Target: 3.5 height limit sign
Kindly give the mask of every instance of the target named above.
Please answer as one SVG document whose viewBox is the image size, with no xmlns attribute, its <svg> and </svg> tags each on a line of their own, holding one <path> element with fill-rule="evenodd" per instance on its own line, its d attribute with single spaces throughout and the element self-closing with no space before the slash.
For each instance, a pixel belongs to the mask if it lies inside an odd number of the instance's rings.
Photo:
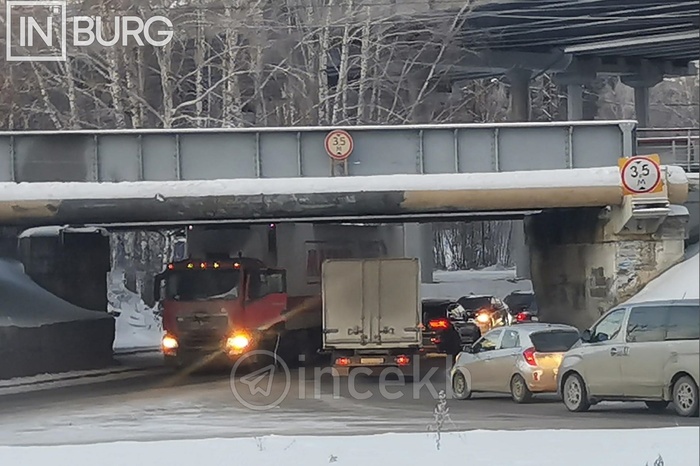
<svg viewBox="0 0 700 466">
<path fill-rule="evenodd" d="M 656 193 L 663 190 L 663 182 L 659 155 L 655 155 L 637 156 L 619 159 L 619 165 L 623 190 L 625 195 L 634 195 Z"/>
</svg>

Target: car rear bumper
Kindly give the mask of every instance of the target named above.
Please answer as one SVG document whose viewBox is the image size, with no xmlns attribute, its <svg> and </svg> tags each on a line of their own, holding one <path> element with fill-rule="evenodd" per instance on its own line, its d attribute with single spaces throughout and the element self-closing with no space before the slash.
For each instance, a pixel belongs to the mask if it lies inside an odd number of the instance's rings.
<svg viewBox="0 0 700 466">
<path fill-rule="evenodd" d="M 532 370 L 527 370 L 521 371 L 521 375 L 525 380 L 530 391 L 534 393 L 556 393 L 558 388 L 557 383 L 557 370 L 555 369 L 532 368 Z"/>
</svg>

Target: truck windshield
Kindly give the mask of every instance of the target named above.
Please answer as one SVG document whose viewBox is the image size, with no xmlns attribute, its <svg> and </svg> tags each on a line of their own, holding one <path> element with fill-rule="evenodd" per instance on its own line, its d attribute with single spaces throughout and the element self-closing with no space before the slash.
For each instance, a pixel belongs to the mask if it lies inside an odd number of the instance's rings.
<svg viewBox="0 0 700 466">
<path fill-rule="evenodd" d="M 229 300 L 234 300 L 238 298 L 239 294 L 240 271 L 236 270 L 192 270 L 190 271 L 183 271 L 173 272 L 168 275 L 166 279 L 166 298 L 178 301 L 197 301 L 218 299 Z"/>
</svg>

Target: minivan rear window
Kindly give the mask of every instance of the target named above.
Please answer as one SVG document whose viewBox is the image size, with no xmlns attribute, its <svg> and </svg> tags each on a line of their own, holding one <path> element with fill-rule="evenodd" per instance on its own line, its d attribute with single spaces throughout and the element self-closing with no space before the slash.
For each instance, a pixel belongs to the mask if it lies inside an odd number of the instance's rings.
<svg viewBox="0 0 700 466">
<path fill-rule="evenodd" d="M 700 339 L 700 306 L 686 305 L 675 305 L 669 307 L 669 311 L 667 329 L 666 340 L 696 340 Z"/>
<path fill-rule="evenodd" d="M 529 335 L 536 351 L 545 353 L 556 352 L 566 352 L 579 340 L 580 336 L 579 332 L 572 330 L 552 330 L 548 331 L 538 332 Z"/>
</svg>

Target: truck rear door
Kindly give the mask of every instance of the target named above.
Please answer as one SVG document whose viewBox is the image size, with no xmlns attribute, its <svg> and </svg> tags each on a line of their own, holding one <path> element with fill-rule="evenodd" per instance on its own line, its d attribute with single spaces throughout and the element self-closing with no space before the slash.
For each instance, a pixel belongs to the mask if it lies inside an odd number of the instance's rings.
<svg viewBox="0 0 700 466">
<path fill-rule="evenodd" d="M 366 260 L 330 260 L 323 263 L 322 280 L 324 315 L 324 347 L 347 348 L 400 347 L 419 346 L 421 342 L 421 335 L 418 329 L 420 323 L 419 268 L 417 259 L 370 259 Z"/>
</svg>

